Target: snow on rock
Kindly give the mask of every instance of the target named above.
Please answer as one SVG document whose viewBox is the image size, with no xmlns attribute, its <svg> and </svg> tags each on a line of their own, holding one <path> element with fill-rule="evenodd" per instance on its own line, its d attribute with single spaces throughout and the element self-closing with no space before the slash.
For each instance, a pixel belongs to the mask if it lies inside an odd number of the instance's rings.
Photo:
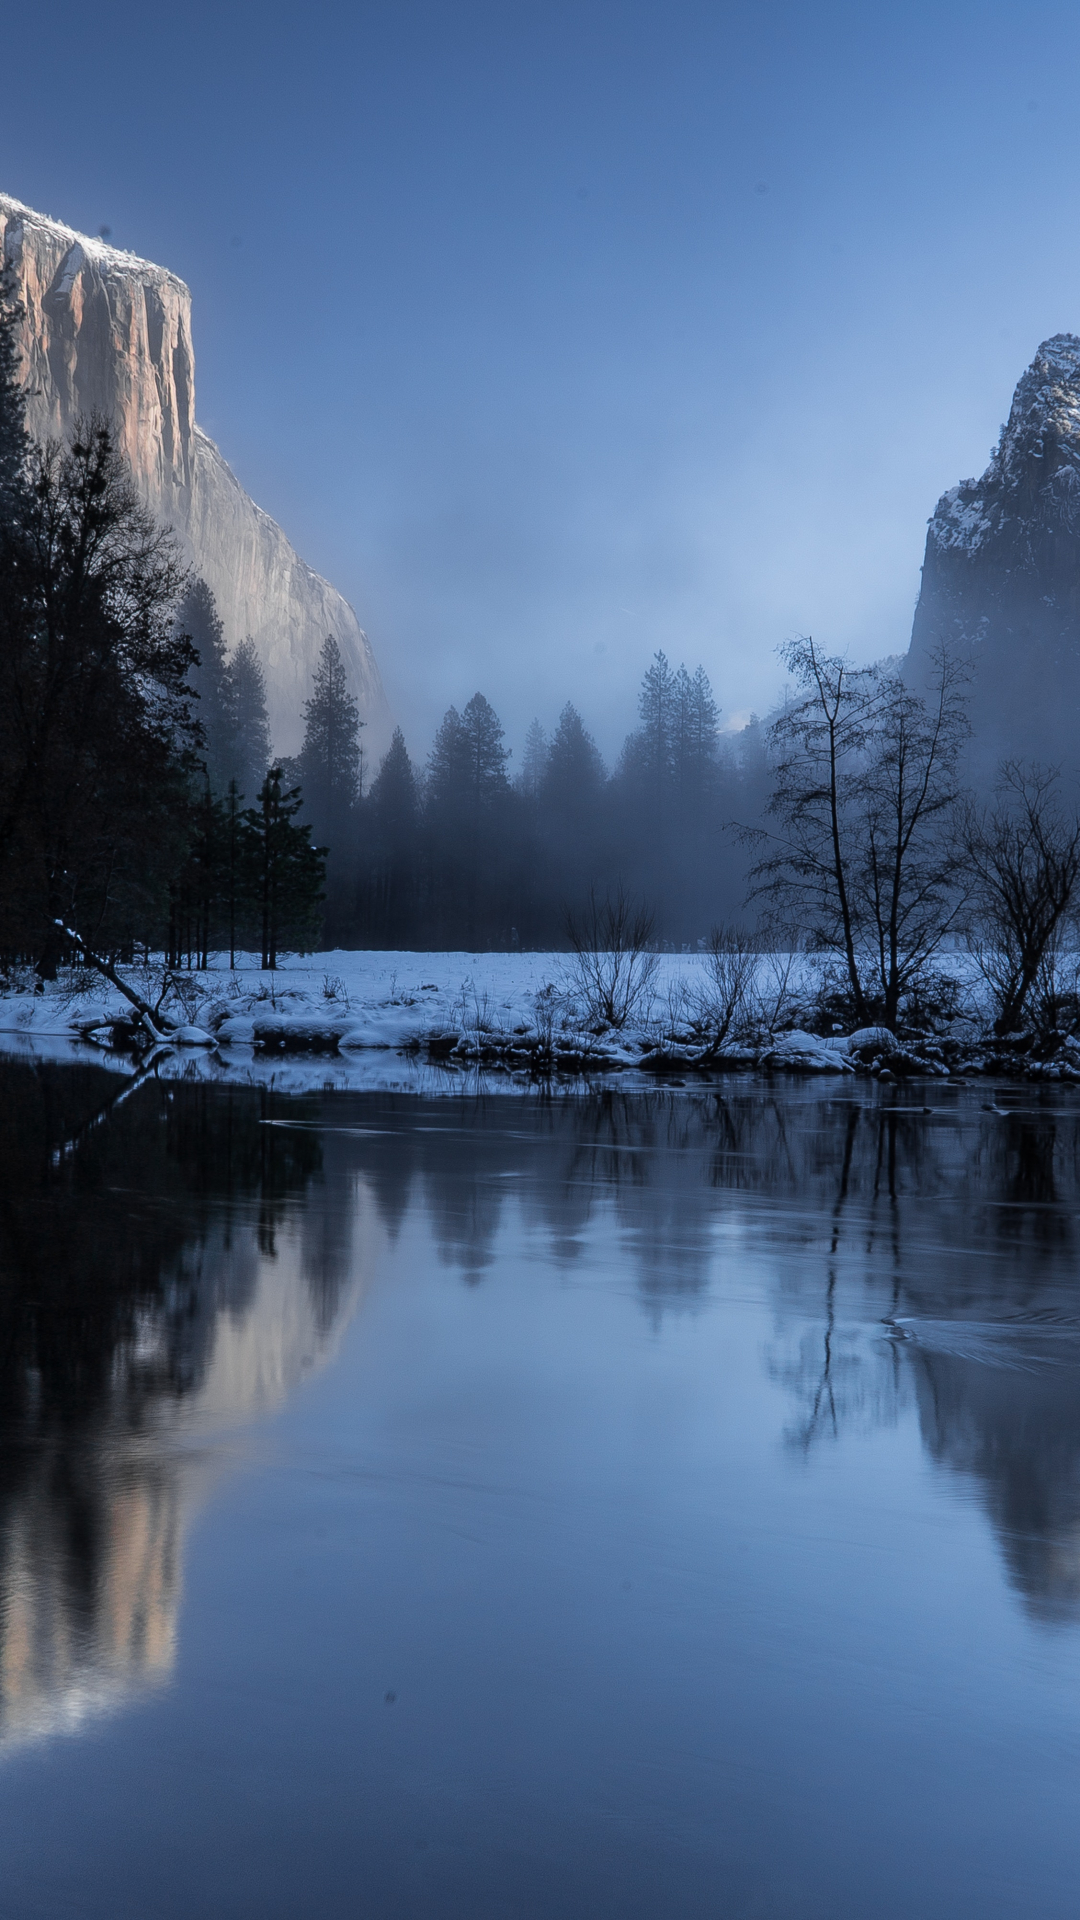
<svg viewBox="0 0 1080 1920">
<path fill-rule="evenodd" d="M 365 1012 L 362 1018 L 349 1018 L 344 1025 L 339 1042 L 342 1048 L 411 1049 L 446 1037 L 440 1024 L 433 1031 L 413 1010 L 389 1007 Z M 456 1031 L 452 1037 L 456 1041 Z"/>
<path fill-rule="evenodd" d="M 806 1031 L 797 1029 L 775 1038 L 759 1057 L 759 1064 L 799 1072 L 848 1072 L 853 1070 L 850 1062 L 840 1048 Z"/>
<path fill-rule="evenodd" d="M 224 1018 L 217 1024 L 214 1037 L 218 1043 L 229 1045 L 238 1044 L 253 1044 L 255 1019 L 250 1015 L 231 1015 Z"/>
<path fill-rule="evenodd" d="M 334 1018 L 303 1013 L 262 1015 L 252 1022 L 252 1036 L 254 1045 L 261 1048 L 296 1049 L 305 1051 L 336 1050 L 347 1023 L 347 1016 Z"/>
<path fill-rule="evenodd" d="M 188 1024 L 178 1027 L 167 1034 L 167 1039 L 171 1044 L 190 1047 L 212 1047 L 215 1043 L 215 1037 L 200 1026 Z"/>
<path fill-rule="evenodd" d="M 891 1030 L 882 1026 L 872 1026 L 856 1030 L 841 1043 L 847 1052 L 869 1051 L 890 1053 L 898 1050 L 899 1043 Z"/>
</svg>

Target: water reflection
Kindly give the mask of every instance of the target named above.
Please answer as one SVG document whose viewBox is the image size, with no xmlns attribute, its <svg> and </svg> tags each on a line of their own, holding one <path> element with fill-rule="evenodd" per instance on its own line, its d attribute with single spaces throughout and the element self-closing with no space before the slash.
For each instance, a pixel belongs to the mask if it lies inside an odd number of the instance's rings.
<svg viewBox="0 0 1080 1920">
<path fill-rule="evenodd" d="M 927 1457 L 976 1489 L 997 1537 L 1007 1576 L 1035 1617 L 1053 1622 L 1080 1616 L 1080 1312 L 1076 1284 L 1080 1116 L 1061 1092 L 1000 1113 L 979 1089 L 938 1091 L 933 1110 L 849 1092 L 752 1088 L 473 1101 L 339 1093 L 284 1099 L 262 1089 L 118 1078 L 102 1068 L 39 1064 L 0 1062 L 0 1742 L 67 1726 L 169 1676 L 175 1655 L 184 1530 L 218 1467 L 196 1435 L 271 1409 L 333 1347 L 381 1253 L 422 1217 L 441 1263 L 472 1286 L 489 1284 L 509 1230 L 571 1278 L 596 1236 L 607 1238 L 650 1323 L 698 1310 L 717 1288 L 736 1288 L 747 1247 L 774 1251 L 774 1334 L 763 1363 L 788 1400 L 787 1445 L 809 1462 L 821 1447 L 894 1424 L 914 1406 Z"/>
<path fill-rule="evenodd" d="M 414 1203 L 426 1207 L 443 1259 L 474 1281 L 491 1269 L 507 1209 L 516 1205 L 552 1260 L 572 1267 L 592 1224 L 611 1222 L 650 1317 L 693 1305 L 747 1237 L 764 1235 L 787 1256 L 778 1264 L 777 1331 L 765 1364 L 791 1397 L 787 1442 L 804 1455 L 836 1438 L 893 1426 L 914 1402 L 927 1454 L 977 1487 L 999 1540 L 1007 1574 L 1034 1615 L 1051 1620 L 1080 1615 L 1080 1315 L 1076 1271 L 1080 1168 L 1080 1116 L 1067 1095 L 1002 1109 L 980 1089 L 939 1092 L 934 1108 L 807 1092 L 745 1090 L 733 1093 L 603 1094 L 587 1100 L 539 1102 L 524 1114 L 497 1102 L 411 1124 L 407 1103 L 382 1102 L 383 1133 L 364 1147 L 366 1177 L 391 1232 Z M 931 1329 L 942 1320 L 953 1330 L 947 1349 Z M 995 1337 L 972 1344 L 975 1332 L 990 1323 Z M 1050 1320 L 1053 1339 L 1032 1334 Z"/>
<path fill-rule="evenodd" d="M 265 1096 L 253 1090 L 118 1079 L 106 1070 L 20 1062 L 3 1065 L 0 1102 L 0 1743 L 67 1727 L 167 1677 L 174 1660 L 184 1527 L 216 1469 L 195 1435 L 273 1407 L 324 1351 L 340 1312 L 350 1265 L 350 1209 L 309 1210 L 301 1203 L 325 1172 L 318 1132 L 267 1128 Z"/>
</svg>

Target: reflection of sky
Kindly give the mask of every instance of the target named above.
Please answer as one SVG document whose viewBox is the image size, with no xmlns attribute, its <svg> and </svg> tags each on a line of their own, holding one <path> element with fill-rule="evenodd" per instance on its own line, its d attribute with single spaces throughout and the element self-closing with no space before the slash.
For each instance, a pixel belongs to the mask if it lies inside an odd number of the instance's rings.
<svg viewBox="0 0 1080 1920">
<path fill-rule="evenodd" d="M 12 74 L 49 73 L 48 137 L 33 86 L 10 87 L 0 123 L 0 184 L 35 207 L 171 266 L 193 285 L 200 417 L 250 490 L 357 605 L 414 748 L 423 753 L 440 712 L 482 686 L 520 742 L 535 711 L 549 728 L 565 698 L 576 700 L 610 754 L 632 718 L 634 689 L 654 646 L 709 669 L 726 716 L 767 704 L 777 681 L 774 646 L 796 631 L 873 656 L 907 645 L 926 520 L 943 489 L 983 468 L 1019 375 L 1047 334 L 1080 328 L 1076 74 L 1080 19 L 1062 5 L 800 5 L 557 3 L 496 8 L 487 0 L 289 7 L 188 5 L 182 17 L 116 0 L 105 13 L 62 1 L 7 11 L 5 57 Z"/>
</svg>

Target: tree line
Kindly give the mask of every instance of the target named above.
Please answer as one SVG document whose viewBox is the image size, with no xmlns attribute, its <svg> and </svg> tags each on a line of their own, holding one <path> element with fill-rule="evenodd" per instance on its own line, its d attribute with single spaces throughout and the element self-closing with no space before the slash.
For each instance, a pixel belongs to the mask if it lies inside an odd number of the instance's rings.
<svg viewBox="0 0 1080 1920">
<path fill-rule="evenodd" d="M 566 704 L 550 736 L 534 722 L 515 769 L 498 716 L 481 692 L 445 714 L 425 764 L 415 765 L 399 730 L 369 783 L 365 779 L 361 720 L 336 640 L 326 637 L 303 712 L 303 744 L 295 759 L 273 758 L 262 669 L 250 639 L 229 654 L 210 588 L 184 571 L 176 543 L 142 508 L 106 424 L 83 422 L 69 444 L 33 445 L 24 426 L 11 288 L 0 298 L 0 957 L 30 959 L 47 978 L 74 942 L 114 958 L 140 947 L 163 951 L 174 966 L 255 950 L 271 969 L 282 950 L 319 945 L 473 949 L 564 946 L 606 899 L 645 902 L 659 944 L 717 947 L 709 928 L 749 911 L 771 935 L 832 955 L 852 1015 L 892 1023 L 951 939 L 966 943 L 984 974 L 1003 1033 L 1062 994 L 1059 955 L 1073 941 L 1080 827 L 1056 769 L 1008 763 L 990 796 L 965 785 L 965 685 L 944 655 L 931 691 L 917 693 L 892 664 L 860 670 L 803 639 L 787 646 L 790 694 L 768 723 L 726 735 L 708 678 L 655 654 L 641 682 L 637 723 L 610 769 L 576 708 Z"/>
<path fill-rule="evenodd" d="M 260 673 L 252 648 L 241 648 L 226 669 L 222 650 L 200 652 L 183 618 L 190 588 L 173 535 L 157 527 L 141 505 L 106 424 L 82 421 L 69 444 L 34 445 L 26 432 L 18 380 L 17 311 L 9 284 L 0 303 L 0 954 L 31 959 L 45 979 L 78 941 L 114 955 L 147 945 L 204 957 L 227 915 L 234 938 L 273 965 L 281 944 L 311 944 L 318 931 L 325 857 L 297 816 L 300 796 L 269 761 Z M 229 779 L 211 767 L 199 707 L 200 682 L 217 672 L 231 720 Z"/>
</svg>

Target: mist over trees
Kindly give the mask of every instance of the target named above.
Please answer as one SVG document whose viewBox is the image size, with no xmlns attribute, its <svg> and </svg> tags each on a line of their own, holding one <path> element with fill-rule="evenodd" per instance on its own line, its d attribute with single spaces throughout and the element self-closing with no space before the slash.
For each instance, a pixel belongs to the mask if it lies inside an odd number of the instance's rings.
<svg viewBox="0 0 1080 1920">
<path fill-rule="evenodd" d="M 648 900 L 660 942 L 689 945 L 705 939 L 713 920 L 738 911 L 744 895 L 746 859 L 730 823 L 759 813 L 764 797 L 764 764 L 756 726 L 733 738 L 722 735 L 718 706 L 703 670 L 674 669 L 661 651 L 646 670 L 639 699 L 639 725 L 627 740 L 615 769 L 609 771 L 583 718 L 568 702 L 549 737 L 538 721 L 529 727 L 517 777 L 499 718 L 482 692 L 446 712 L 424 767 L 414 767 L 399 730 L 359 810 L 356 916 L 357 944 L 443 948 L 566 947 L 569 920 L 594 894 L 621 890 Z"/>
<path fill-rule="evenodd" d="M 718 1006 L 735 1006 L 754 940 L 764 936 L 832 956 L 853 1017 L 894 1024 L 950 939 L 968 945 L 990 991 L 998 1034 L 1014 1034 L 1028 1017 L 1063 1018 L 1061 955 L 1077 941 L 1080 817 L 1056 768 L 1009 762 L 991 800 L 964 790 L 965 686 L 944 654 L 933 683 L 914 691 L 894 661 L 860 669 L 803 639 L 783 649 L 791 689 L 770 720 L 727 733 L 707 674 L 656 653 L 642 676 L 636 725 L 609 769 L 582 714 L 568 701 L 547 728 L 533 721 L 516 766 L 498 714 L 481 690 L 445 713 L 425 762 L 415 763 L 400 729 L 371 777 L 365 768 L 362 721 L 335 635 L 326 635 L 303 710 L 303 743 L 294 760 L 274 759 L 262 667 L 250 636 L 229 652 L 211 589 L 184 570 L 175 541 L 143 509 L 106 425 L 81 422 L 70 445 L 34 446 L 24 430 L 11 297 L 0 282 L 0 959 L 31 959 L 43 979 L 84 948 L 110 960 L 153 948 L 177 968 L 254 950 L 271 970 L 282 952 L 325 945 L 446 950 L 589 948 L 582 927 L 648 923 L 652 945 L 702 949 Z"/>
</svg>

